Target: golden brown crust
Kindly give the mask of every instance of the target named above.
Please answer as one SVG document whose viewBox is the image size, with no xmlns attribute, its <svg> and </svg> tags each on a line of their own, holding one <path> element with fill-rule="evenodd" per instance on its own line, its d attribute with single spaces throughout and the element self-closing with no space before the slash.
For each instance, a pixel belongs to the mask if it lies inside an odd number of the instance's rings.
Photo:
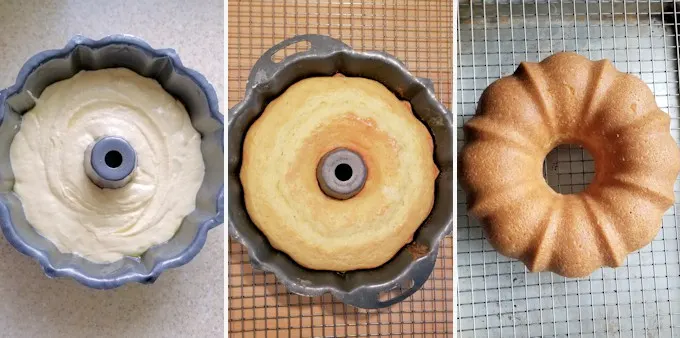
<svg viewBox="0 0 680 338">
<path fill-rule="evenodd" d="M 627 254 L 649 243 L 659 230 L 662 215 L 674 202 L 673 184 L 680 170 L 680 152 L 670 133 L 670 119 L 657 106 L 653 95 L 646 85 L 636 77 L 616 71 L 608 60 L 594 62 L 574 53 L 558 53 L 538 63 L 522 63 L 516 72 L 491 84 L 482 95 L 476 116 L 465 125 L 467 142 L 460 154 L 460 182 L 468 193 L 470 212 L 481 219 L 489 241 L 501 254 L 520 259 L 533 271 L 552 271 L 567 277 L 587 276 L 601 266 L 620 266 Z M 579 143 L 589 150 L 596 162 L 596 173 L 592 183 L 581 194 L 559 195 L 549 187 L 542 176 L 543 159 L 551 149 L 562 143 Z"/>
<path fill-rule="evenodd" d="M 288 254 L 298 263 L 310 269 L 345 271 L 377 267 L 388 261 L 407 243 L 431 210 L 434 198 L 434 181 L 439 172 L 434 163 L 432 138 L 425 126 L 417 120 L 410 109 L 379 83 L 368 79 L 334 76 L 304 79 L 295 84 L 268 105 L 262 115 L 249 129 L 244 142 L 241 176 L 249 216 L 274 247 Z M 316 179 L 316 168 L 323 154 L 340 147 L 347 148 L 361 155 L 367 168 L 367 179 L 363 189 L 353 198 L 342 201 L 325 196 Z"/>
</svg>

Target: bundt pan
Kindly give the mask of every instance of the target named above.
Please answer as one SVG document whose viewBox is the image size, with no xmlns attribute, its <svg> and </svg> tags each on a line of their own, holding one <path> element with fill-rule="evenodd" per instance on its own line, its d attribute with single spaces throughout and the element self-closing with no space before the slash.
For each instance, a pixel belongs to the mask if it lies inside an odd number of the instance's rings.
<svg viewBox="0 0 680 338">
<path fill-rule="evenodd" d="M 91 288 L 102 289 L 114 288 L 130 282 L 153 283 L 165 269 L 181 266 L 190 261 L 204 245 L 208 231 L 223 222 L 224 167 L 223 116 L 219 111 L 218 102 L 214 89 L 202 75 L 183 66 L 176 52 L 170 49 L 154 49 L 140 39 L 125 35 L 116 35 L 97 40 L 76 36 L 62 49 L 41 52 L 29 59 L 20 70 L 15 84 L 0 92 L 0 160 L 0 212 L 0 226 L 5 237 L 20 252 L 36 259 L 48 277 L 70 277 Z M 14 179 L 9 154 L 10 145 L 21 124 L 22 115 L 34 106 L 32 96 L 39 97 L 47 86 L 73 76 L 82 70 L 94 70 L 118 67 L 128 68 L 143 76 L 156 79 L 162 87 L 185 105 L 194 127 L 202 136 L 202 152 L 206 169 L 204 180 L 196 196 L 197 209 L 184 219 L 178 231 L 170 241 L 151 248 L 140 257 L 130 257 L 108 264 L 96 264 L 76 255 L 60 253 L 55 246 L 37 233 L 26 220 L 20 200 L 13 192 Z M 104 146 L 117 147 L 114 143 L 105 140 L 97 142 Z"/>
<path fill-rule="evenodd" d="M 431 80 L 416 78 L 396 58 L 381 52 L 357 52 L 338 40 L 318 35 L 301 35 L 281 42 L 265 52 L 252 69 L 248 80 L 244 100 L 229 110 L 228 143 L 228 192 L 229 196 L 228 225 L 229 234 L 248 249 L 250 261 L 254 268 L 272 272 L 291 292 L 306 296 L 316 296 L 329 292 L 344 303 L 362 308 L 383 308 L 402 301 L 422 287 L 434 269 L 440 240 L 452 231 L 453 199 L 453 133 L 452 114 L 435 98 Z M 383 84 L 398 97 L 411 103 L 414 113 L 428 128 L 435 140 L 434 159 L 441 172 L 436 181 L 434 206 L 430 214 L 414 235 L 413 243 L 403 248 L 387 263 L 375 269 L 351 271 L 340 273 L 332 271 L 319 271 L 303 268 L 282 252 L 272 248 L 267 239 L 252 222 L 246 211 L 242 187 L 239 177 L 243 143 L 248 128 L 264 110 L 268 103 L 284 92 L 290 86 L 301 79 L 317 76 L 330 76 L 337 73 L 376 80 Z M 308 42 L 309 50 L 288 56 L 278 63 L 271 59 L 278 51 L 300 42 Z M 411 250 L 414 246 L 425 250 L 416 254 Z"/>
</svg>

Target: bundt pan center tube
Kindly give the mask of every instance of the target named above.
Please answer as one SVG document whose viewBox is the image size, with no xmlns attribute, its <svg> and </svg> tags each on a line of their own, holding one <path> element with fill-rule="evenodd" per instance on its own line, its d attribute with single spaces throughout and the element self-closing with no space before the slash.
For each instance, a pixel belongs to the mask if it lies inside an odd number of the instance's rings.
<svg viewBox="0 0 680 338">
<path fill-rule="evenodd" d="M 360 155 L 348 149 L 343 148 L 339 148 L 331 151 L 324 155 L 319 162 L 317 169 L 317 179 L 322 190 L 325 194 L 331 197 L 342 200 L 348 199 L 359 193 L 363 187 L 366 181 L 366 167 Z"/>
<path fill-rule="evenodd" d="M 209 230 L 223 223 L 224 122 L 213 87 L 202 75 L 184 66 L 174 50 L 153 48 L 140 39 L 127 35 L 113 35 L 96 41 L 77 35 L 62 49 L 42 51 L 29 59 L 20 70 L 14 85 L 0 92 L 0 186 L 0 226 L 5 237 L 18 251 L 37 260 L 48 277 L 69 277 L 86 286 L 97 289 L 111 289 L 130 282 L 153 283 L 164 270 L 188 263 L 202 248 Z M 117 211 L 110 215 L 102 215 L 87 208 L 96 202 L 87 196 L 102 197 L 97 205 L 105 213 L 125 203 L 127 213 L 133 199 L 145 201 L 160 198 L 155 189 L 162 189 L 155 180 L 170 176 L 164 174 L 176 167 L 196 178 L 188 190 L 197 191 L 193 204 L 185 203 L 187 211 L 171 217 L 178 222 L 163 228 L 165 235 L 139 241 L 150 245 L 126 242 L 125 235 L 136 236 L 144 230 L 156 233 L 165 218 L 148 218 L 149 228 L 129 232 L 128 223 L 120 224 Z M 68 229 L 29 223 L 28 219 L 46 221 L 45 209 L 57 219 L 73 220 L 72 214 L 90 221 L 82 224 L 84 233 L 96 230 L 104 234 L 113 229 L 113 237 L 100 239 L 125 245 L 125 250 L 94 245 L 90 254 L 66 246 L 84 241 L 59 237 L 57 241 L 47 239 L 63 230 L 80 239 Z M 162 112 L 189 114 L 153 120 L 147 115 L 138 119 L 149 123 L 154 142 L 147 141 L 146 125 L 122 119 L 120 113 L 146 113 L 139 110 L 155 105 L 162 105 Z M 192 162 L 173 162 L 177 148 L 167 149 L 164 133 L 153 132 L 167 127 L 175 135 L 187 135 L 187 139 L 176 141 L 185 146 L 180 154 L 191 154 Z M 65 128 L 54 139 L 40 140 L 48 131 L 40 122 L 56 116 L 68 119 L 67 123 L 45 126 L 52 129 Z M 33 181 L 33 165 L 37 160 L 46 172 Z M 169 170 L 148 171 L 155 164 L 160 168 L 165 162 Z M 55 183 L 57 191 L 66 191 L 66 197 L 50 193 Z M 64 135 L 74 138 L 69 142 L 61 142 Z M 51 190 L 40 194 L 38 187 Z M 95 257 L 100 251 L 109 256 Z M 55 201 L 59 203 L 43 203 L 34 201 Z M 84 98 L 88 104 L 79 104 Z"/>
<path fill-rule="evenodd" d="M 92 182 L 101 188 L 115 189 L 125 186 L 131 179 L 137 164 L 136 153 L 132 147 L 125 139 L 114 136 L 105 136 L 90 145 L 86 151 L 84 164 L 85 172 Z"/>
<path fill-rule="evenodd" d="M 357 52 L 338 40 L 319 35 L 301 35 L 283 41 L 266 51 L 255 64 L 249 76 L 244 99 L 229 110 L 228 151 L 229 216 L 228 225 L 230 236 L 243 244 L 248 250 L 251 263 L 255 268 L 275 273 L 277 277 L 291 292 L 306 296 L 317 296 L 328 292 L 344 303 L 362 308 L 383 308 L 402 301 L 421 288 L 433 271 L 441 239 L 452 230 L 453 166 L 453 130 L 452 115 L 434 96 L 432 81 L 415 77 L 395 58 L 382 52 Z M 407 101 L 411 118 L 416 117 L 433 139 L 433 160 L 439 174 L 434 181 L 434 202 L 430 213 L 414 234 L 412 242 L 400 249 L 392 259 L 377 268 L 343 271 L 316 270 L 303 267 L 286 254 L 274 248 L 266 237 L 253 222 L 246 209 L 240 172 L 242 167 L 244 140 L 249 129 L 270 103 L 292 86 L 310 78 L 339 76 L 372 79 L 384 86 L 399 100 Z M 338 147 L 328 149 L 314 165 L 316 183 L 325 195 L 342 203 L 359 198 L 367 188 L 367 175 L 371 175 L 363 156 L 352 149 Z M 309 49 L 289 56 L 278 62 L 273 61 L 274 54 L 287 47 L 305 41 L 309 43 Z M 401 110 L 404 102 L 398 102 Z"/>
</svg>

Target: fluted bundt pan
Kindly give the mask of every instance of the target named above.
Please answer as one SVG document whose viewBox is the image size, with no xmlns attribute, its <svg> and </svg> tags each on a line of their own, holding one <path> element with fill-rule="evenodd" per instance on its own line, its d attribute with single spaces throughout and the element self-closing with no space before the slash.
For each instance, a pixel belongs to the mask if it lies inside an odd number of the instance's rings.
<svg viewBox="0 0 680 338">
<path fill-rule="evenodd" d="M 165 269 L 181 266 L 190 261 L 204 245 L 208 231 L 223 222 L 224 167 L 223 116 L 219 111 L 218 102 L 214 89 L 202 75 L 183 66 L 176 52 L 170 49 L 154 49 L 142 40 L 128 35 L 116 35 L 97 40 L 76 36 L 62 49 L 41 52 L 29 59 L 21 69 L 14 85 L 0 92 L 0 160 L 0 226 L 7 240 L 20 252 L 36 259 L 49 277 L 70 277 L 91 288 L 104 289 L 114 288 L 129 282 L 153 283 Z M 9 153 L 10 146 L 21 125 L 22 115 L 34 106 L 33 97 L 39 97 L 45 88 L 56 82 L 70 78 L 82 70 L 93 70 L 125 67 L 143 76 L 157 80 L 166 91 L 183 103 L 189 114 L 193 126 L 201 135 L 201 148 L 206 170 L 204 179 L 196 197 L 196 209 L 184 219 L 178 231 L 170 241 L 153 247 L 139 257 L 130 257 L 108 264 L 96 264 L 76 255 L 61 253 L 51 242 L 39 235 L 26 220 L 21 202 L 13 191 L 14 180 Z M 103 172 L 98 165 L 93 165 L 92 175 L 100 175 L 97 185 L 109 186 L 108 178 L 117 179 L 118 173 Z M 107 139 L 99 141 L 95 147 L 116 149 L 123 154 L 128 154 L 125 143 Z M 98 156 L 100 149 L 94 149 L 91 154 Z M 123 161 L 129 160 L 133 166 L 136 159 L 132 157 Z"/>
<path fill-rule="evenodd" d="M 319 35 L 301 35 L 281 42 L 265 52 L 252 69 L 248 80 L 244 100 L 229 110 L 228 143 L 228 192 L 229 196 L 228 227 L 230 235 L 247 247 L 252 267 L 273 273 L 291 292 L 306 296 L 316 296 L 329 292 L 344 303 L 363 308 L 383 308 L 402 301 L 422 287 L 433 271 L 441 239 L 452 230 L 453 164 L 453 132 L 452 115 L 435 97 L 431 81 L 415 77 L 394 57 L 382 52 L 357 52 L 338 40 Z M 410 253 L 409 246 L 403 248 L 387 263 L 375 269 L 350 271 L 343 273 L 307 269 L 297 264 L 287 255 L 273 248 L 249 217 L 245 207 L 242 185 L 239 176 L 241 165 L 243 142 L 248 129 L 264 110 L 267 104 L 296 82 L 305 78 L 317 76 L 330 76 L 337 73 L 376 80 L 383 84 L 399 98 L 410 102 L 414 113 L 428 128 L 434 139 L 434 159 L 441 172 L 436 181 L 434 206 L 429 216 L 414 235 L 413 245 L 427 248 L 423 255 Z M 310 49 L 291 55 L 276 63 L 271 59 L 278 51 L 300 42 L 309 42 Z M 389 292 L 387 297 L 380 295 Z"/>
</svg>

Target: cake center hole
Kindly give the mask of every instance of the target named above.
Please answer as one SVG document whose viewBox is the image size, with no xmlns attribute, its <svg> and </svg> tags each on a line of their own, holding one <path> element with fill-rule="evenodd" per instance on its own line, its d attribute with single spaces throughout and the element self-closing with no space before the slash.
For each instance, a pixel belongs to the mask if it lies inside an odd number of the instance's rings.
<svg viewBox="0 0 680 338">
<path fill-rule="evenodd" d="M 335 175 L 337 179 L 344 182 L 345 181 L 349 180 L 352 176 L 353 172 L 351 166 L 347 164 L 343 163 L 336 166 L 335 171 Z"/>
<path fill-rule="evenodd" d="M 108 167 L 113 168 L 117 168 L 121 165 L 123 160 L 122 155 L 120 152 L 114 150 L 106 153 L 105 158 L 105 163 Z"/>
<path fill-rule="evenodd" d="M 591 183 L 595 174 L 595 163 L 590 153 L 583 147 L 577 144 L 562 144 L 550 151 L 546 157 L 543 164 L 543 175 L 549 186 L 558 193 L 563 194 L 575 194 L 585 190 L 587 186 Z"/>
</svg>

